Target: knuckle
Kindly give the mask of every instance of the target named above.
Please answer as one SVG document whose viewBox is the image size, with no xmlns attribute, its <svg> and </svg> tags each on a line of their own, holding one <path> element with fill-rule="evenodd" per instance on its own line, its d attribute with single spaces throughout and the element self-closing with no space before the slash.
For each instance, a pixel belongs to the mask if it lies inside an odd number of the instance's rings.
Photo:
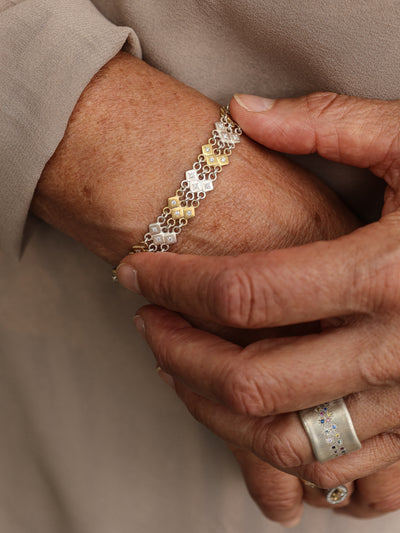
<svg viewBox="0 0 400 533">
<path fill-rule="evenodd" d="M 309 112 L 313 117 L 318 118 L 324 115 L 327 111 L 331 109 L 333 105 L 336 101 L 342 97 L 336 93 L 332 92 L 318 91 L 305 96 L 307 108 Z"/>
<path fill-rule="evenodd" d="M 342 485 L 348 482 L 350 480 L 346 479 L 333 469 L 329 466 L 324 465 L 319 463 L 314 463 L 308 466 L 305 470 L 305 478 L 313 483 L 322 489 L 329 490 L 337 486 Z"/>
<path fill-rule="evenodd" d="M 399 131 L 400 119 L 400 107 L 392 102 L 382 102 L 379 111 L 379 115 L 376 119 L 374 126 L 375 133 L 373 150 L 379 154 L 378 160 L 370 169 L 379 176 L 383 177 L 388 184 L 394 191 L 398 191 L 399 182 L 400 158 L 400 135 Z"/>
<path fill-rule="evenodd" d="M 340 118 L 339 113 L 343 109 L 341 105 L 335 105 L 340 97 L 337 93 L 318 92 L 306 96 L 306 102 L 307 108 L 313 123 L 318 123 L 318 127 L 313 128 L 315 132 L 314 145 L 314 151 L 324 154 L 324 157 L 330 157 L 335 158 L 340 152 L 340 139 L 336 127 L 336 119 Z"/>
<path fill-rule="evenodd" d="M 175 371 L 177 366 L 177 360 L 179 360 L 181 351 L 185 348 L 190 340 L 190 332 L 185 328 L 177 328 L 175 329 L 171 328 L 168 332 L 168 338 L 164 336 L 158 339 L 155 353 L 158 365 L 165 371 Z"/>
<path fill-rule="evenodd" d="M 169 359 L 168 347 L 167 343 L 166 343 L 161 340 L 161 342 L 158 342 L 157 345 L 153 346 L 152 349 L 153 352 L 158 366 L 160 366 L 163 370 L 167 371 L 170 370 L 170 363 Z"/>
<path fill-rule="evenodd" d="M 363 341 L 364 349 L 360 347 L 364 357 L 357 357 L 356 362 L 359 374 L 367 385 L 371 388 L 398 384 L 400 376 L 400 363 L 398 355 L 400 344 L 400 332 L 399 328 L 391 328 L 391 334 L 387 335 L 388 321 L 383 327 L 384 330 L 382 335 L 377 332 L 376 323 L 372 325 L 369 332 L 366 333 Z"/>
<path fill-rule="evenodd" d="M 391 429 L 388 434 L 390 435 L 390 439 L 392 444 L 395 448 L 395 450 L 400 452 L 400 427 L 396 427 Z M 396 405 L 396 415 L 398 411 Z"/>
<path fill-rule="evenodd" d="M 400 433 L 398 429 L 394 429 L 386 433 L 382 433 L 379 437 L 380 437 L 379 442 L 380 452 L 382 453 L 382 457 L 390 464 L 393 460 L 397 460 L 400 452 Z"/>
<path fill-rule="evenodd" d="M 344 136 L 340 134 L 339 127 L 348 120 L 346 117 L 349 113 L 362 115 L 364 113 L 363 108 L 356 110 L 357 102 L 356 98 L 329 92 L 317 92 L 306 96 L 306 105 L 312 122 L 319 125 L 315 129 L 314 150 L 322 154 L 329 159 L 340 157 L 343 148 Z M 363 150 L 361 143 L 353 139 L 353 151 L 355 159 Z"/>
<path fill-rule="evenodd" d="M 393 125 L 392 129 L 386 132 L 382 127 L 382 137 L 385 143 L 385 147 L 379 162 L 373 169 L 378 175 L 383 176 L 393 192 L 398 192 L 400 173 L 400 134 L 398 130 L 399 124 L 397 120 L 397 124 Z"/>
<path fill-rule="evenodd" d="M 388 319 L 393 312 L 399 312 L 399 302 L 396 298 L 400 296 L 400 285 L 395 276 L 395 270 L 397 270 L 397 277 L 400 262 L 397 262 L 390 265 L 385 266 L 384 271 L 378 272 L 371 272 L 371 275 L 375 275 L 375 283 L 372 288 L 373 304 L 374 311 L 378 314 L 385 314 L 385 325 L 390 324 Z"/>
<path fill-rule="evenodd" d="M 358 246 L 352 248 L 352 258 L 347 264 L 347 283 L 349 289 L 346 296 L 346 301 L 359 316 L 371 317 L 375 320 L 383 314 L 398 314 L 400 307 L 400 278 L 398 274 L 400 266 L 400 242 L 399 238 L 400 212 L 387 215 L 377 222 L 369 226 L 368 231 L 361 236 Z"/>
<path fill-rule="evenodd" d="M 267 493 L 261 489 L 257 489 L 249 488 L 249 493 L 252 498 L 259 506 L 262 509 L 267 513 L 272 511 L 274 515 L 285 514 L 293 510 L 293 507 L 298 503 L 298 499 L 295 494 L 291 495 L 278 490 L 271 491 Z"/>
<path fill-rule="evenodd" d="M 354 290 L 352 293 L 358 298 L 361 304 L 360 310 L 374 311 L 378 316 L 383 313 L 394 314 L 400 310 L 400 278 L 398 274 L 400 266 L 400 242 L 399 238 L 400 216 L 400 211 L 387 215 L 376 223 L 371 225 L 368 234 L 368 244 L 370 251 L 365 257 L 365 247 L 358 249 L 358 257 L 354 257 L 352 274 Z"/>
<path fill-rule="evenodd" d="M 251 273 L 242 268 L 234 267 L 225 270 L 217 274 L 213 284 L 210 304 L 217 319 L 221 323 L 227 325 L 246 328 L 251 327 L 255 327 L 260 318 L 264 315 L 265 306 L 261 305 L 259 299 L 263 292 L 258 293 L 254 278 Z"/>
<path fill-rule="evenodd" d="M 226 402 L 235 412 L 250 416 L 264 416 L 270 413 L 272 407 L 259 382 L 259 374 L 255 368 L 249 368 L 245 361 L 243 363 L 230 366 L 227 370 L 223 380 L 224 388 L 222 392 Z"/>
<path fill-rule="evenodd" d="M 178 394 L 178 396 L 185 404 L 187 409 L 190 414 L 195 420 L 201 424 L 205 425 L 207 428 L 207 422 L 204 418 L 203 413 L 198 404 L 197 404 L 187 397 L 188 396 L 184 397 L 180 394 Z"/>
<path fill-rule="evenodd" d="M 400 307 L 400 279 L 398 274 L 400 265 L 399 224 L 400 222 L 400 212 L 387 217 L 384 222 L 387 239 L 385 249 L 381 251 L 381 257 L 376 259 L 376 263 L 371 274 L 375 280 L 374 290 L 375 300 L 375 311 L 381 311 L 398 312 Z M 396 227 L 392 228 L 393 218 L 396 223 Z"/>
<path fill-rule="evenodd" d="M 278 469 L 287 470 L 300 467 L 303 463 L 303 459 L 300 454 L 293 441 L 287 436 L 273 431 L 269 431 L 268 423 L 263 423 L 254 434 L 254 449 L 259 451 L 262 457 Z"/>
<path fill-rule="evenodd" d="M 207 410 L 205 410 L 203 404 L 202 400 L 195 396 L 195 394 L 184 388 L 180 387 L 176 389 L 176 391 L 178 396 L 183 402 L 191 415 L 192 415 L 194 419 L 208 427 Z"/>
<path fill-rule="evenodd" d="M 359 374 L 365 384 L 366 383 L 369 387 L 379 387 L 383 385 L 387 380 L 387 373 L 386 364 L 383 360 L 383 357 L 377 357 L 373 355 L 373 351 L 367 352 L 363 358 L 357 358 L 356 361 L 358 365 L 358 370 Z"/>
<path fill-rule="evenodd" d="M 369 503 L 368 506 L 373 511 L 381 513 L 386 513 L 398 510 L 400 509 L 400 494 L 397 493 L 378 500 L 374 502 Z"/>
<path fill-rule="evenodd" d="M 173 285 L 171 277 L 171 273 L 170 269 L 160 268 L 157 276 L 153 276 L 151 280 L 151 297 L 153 302 L 162 304 L 166 306 L 167 308 L 175 305 L 176 291 L 170 289 Z"/>
</svg>

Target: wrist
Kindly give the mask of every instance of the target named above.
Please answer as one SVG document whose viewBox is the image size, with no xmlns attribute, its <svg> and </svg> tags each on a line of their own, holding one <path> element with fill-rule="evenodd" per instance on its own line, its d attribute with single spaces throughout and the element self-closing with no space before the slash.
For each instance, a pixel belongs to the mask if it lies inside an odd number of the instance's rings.
<svg viewBox="0 0 400 533">
<path fill-rule="evenodd" d="M 141 241 L 150 223 L 154 222 L 166 204 L 167 198 L 174 195 L 186 171 L 191 168 L 219 116 L 219 106 L 205 96 L 125 53 L 120 53 L 98 73 L 84 91 L 71 116 L 64 138 L 43 171 L 32 204 L 32 211 L 46 221 L 84 244 L 92 251 L 112 264 L 117 264 L 134 243 Z M 310 175 L 285 159 L 242 136 L 240 143 L 218 179 L 214 190 L 201 205 L 195 217 L 183 230 L 171 251 L 204 254 L 232 254 L 287 246 L 324 238 L 333 238 L 354 228 L 355 220 L 332 193 Z"/>
<path fill-rule="evenodd" d="M 32 211 L 47 222 L 68 234 L 111 263 L 116 263 L 128 252 L 133 243 L 142 239 L 148 225 L 165 205 L 165 200 L 178 189 L 183 169 L 191 168 L 202 139 L 208 139 L 211 125 L 218 118 L 219 106 L 199 93 L 127 54 L 120 53 L 97 74 L 83 92 L 73 112 L 63 139 L 42 173 L 32 204 Z"/>
</svg>

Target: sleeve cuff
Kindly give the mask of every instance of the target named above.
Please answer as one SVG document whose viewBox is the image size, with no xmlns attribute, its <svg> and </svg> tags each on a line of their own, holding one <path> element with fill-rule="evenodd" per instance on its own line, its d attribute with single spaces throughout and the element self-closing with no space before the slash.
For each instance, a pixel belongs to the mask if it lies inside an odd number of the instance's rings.
<svg viewBox="0 0 400 533">
<path fill-rule="evenodd" d="M 0 181 L 1 185 L 0 208 L 0 248 L 4 253 L 16 256 L 20 254 L 25 224 L 34 191 L 43 169 L 62 139 L 70 116 L 82 92 L 97 71 L 125 46 L 125 50 L 139 57 L 141 53 L 139 40 L 131 28 L 116 26 L 105 18 L 89 0 L 25 0 L 0 13 Z"/>
</svg>

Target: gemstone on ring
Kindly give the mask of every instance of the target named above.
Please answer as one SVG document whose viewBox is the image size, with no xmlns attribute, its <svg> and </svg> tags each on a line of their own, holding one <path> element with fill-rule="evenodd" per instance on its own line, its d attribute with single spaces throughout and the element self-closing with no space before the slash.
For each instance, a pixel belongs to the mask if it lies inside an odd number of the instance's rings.
<svg viewBox="0 0 400 533">
<path fill-rule="evenodd" d="M 344 501 L 348 495 L 348 491 L 346 487 L 342 485 L 339 486 L 334 488 L 328 491 L 326 495 L 326 499 L 329 504 L 334 505 L 338 504 Z"/>
<path fill-rule="evenodd" d="M 304 409 L 299 412 L 300 419 L 309 439 L 316 459 L 321 463 L 341 456 L 361 448 L 361 444 L 356 433 L 349 413 L 343 398 L 339 398 L 314 407 Z"/>
</svg>

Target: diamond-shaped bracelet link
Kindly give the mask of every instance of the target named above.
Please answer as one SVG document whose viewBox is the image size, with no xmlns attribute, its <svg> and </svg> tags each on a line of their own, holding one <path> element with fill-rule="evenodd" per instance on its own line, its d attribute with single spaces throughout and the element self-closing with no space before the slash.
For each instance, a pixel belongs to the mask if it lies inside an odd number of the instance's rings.
<svg viewBox="0 0 400 533">
<path fill-rule="evenodd" d="M 228 165 L 232 151 L 239 142 L 243 131 L 231 117 L 229 111 L 229 106 L 220 107 L 220 118 L 215 125 L 207 144 L 202 146 L 202 150 L 192 168 L 185 172 L 185 176 L 174 196 L 168 198 L 167 204 L 163 209 L 162 214 L 153 222 L 149 224 L 148 231 L 141 242 L 132 246 L 130 254 L 149 251 L 154 252 L 167 252 L 171 246 L 177 242 L 177 238 L 190 219 L 196 216 L 196 212 L 201 202 L 214 187 L 215 182 L 224 165 Z M 113 269 L 113 280 L 117 281 L 116 270 Z"/>
</svg>

